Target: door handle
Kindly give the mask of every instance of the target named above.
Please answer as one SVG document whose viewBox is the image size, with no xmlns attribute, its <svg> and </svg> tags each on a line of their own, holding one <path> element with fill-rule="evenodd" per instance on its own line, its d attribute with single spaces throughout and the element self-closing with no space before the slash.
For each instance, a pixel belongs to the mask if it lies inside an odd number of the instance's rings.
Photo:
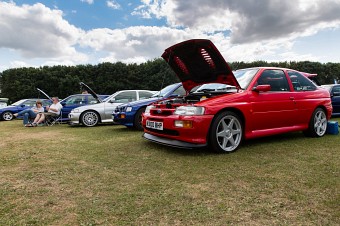
<svg viewBox="0 0 340 226">
<path fill-rule="evenodd" d="M 293 97 L 288 98 L 291 100 L 292 100 L 296 99 Z"/>
</svg>

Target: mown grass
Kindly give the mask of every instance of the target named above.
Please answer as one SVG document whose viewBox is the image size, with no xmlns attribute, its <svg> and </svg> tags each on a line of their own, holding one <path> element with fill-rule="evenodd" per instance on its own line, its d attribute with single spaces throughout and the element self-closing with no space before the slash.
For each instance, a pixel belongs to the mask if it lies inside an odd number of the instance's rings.
<svg viewBox="0 0 340 226">
<path fill-rule="evenodd" d="M 228 225 L 232 224 L 253 225 L 340 225 L 339 171 L 340 165 L 340 135 L 327 135 L 320 139 L 307 138 L 301 133 L 293 133 L 247 141 L 233 154 L 220 155 L 212 153 L 209 149 L 191 150 L 175 149 L 154 144 L 142 139 L 141 132 L 133 131 L 121 126 L 99 126 L 94 128 L 72 127 L 61 125 L 50 127 L 24 128 L 19 120 L 8 122 L 0 122 L 0 225 L 170 225 Z"/>
</svg>

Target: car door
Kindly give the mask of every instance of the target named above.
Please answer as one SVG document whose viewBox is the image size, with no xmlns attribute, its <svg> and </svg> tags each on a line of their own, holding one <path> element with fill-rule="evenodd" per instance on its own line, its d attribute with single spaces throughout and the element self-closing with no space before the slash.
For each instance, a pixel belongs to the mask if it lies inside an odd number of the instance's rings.
<svg viewBox="0 0 340 226">
<path fill-rule="evenodd" d="M 320 98 L 318 92 L 315 92 L 317 89 L 316 85 L 309 79 L 307 77 L 296 71 L 292 71 L 288 70 L 287 73 L 292 84 L 293 91 L 292 94 L 293 97 L 295 102 L 298 114 L 296 116 L 295 120 L 297 125 L 301 125 L 303 124 L 305 125 L 309 123 L 311 115 L 315 109 L 315 100 L 316 100 Z"/>
<path fill-rule="evenodd" d="M 120 92 L 116 95 L 109 101 L 105 103 L 104 115 L 106 121 L 107 120 L 109 119 L 112 120 L 112 113 L 116 107 L 124 103 L 132 102 L 133 101 L 137 100 L 137 91 L 131 90 L 125 90 L 127 91 L 122 91 Z"/>
<path fill-rule="evenodd" d="M 340 114 L 340 85 L 337 85 L 333 87 L 331 93 L 331 98 L 333 109 L 333 113 Z"/>
<path fill-rule="evenodd" d="M 294 99 L 290 90 L 287 78 L 283 70 L 277 69 L 267 69 L 262 72 L 254 86 L 253 89 L 260 85 L 270 85 L 272 90 L 264 92 L 253 90 L 250 96 L 250 101 L 252 106 L 251 113 L 251 119 L 249 124 L 253 132 L 254 131 L 258 131 L 278 128 L 287 127 L 294 125 L 297 112 Z"/>
</svg>

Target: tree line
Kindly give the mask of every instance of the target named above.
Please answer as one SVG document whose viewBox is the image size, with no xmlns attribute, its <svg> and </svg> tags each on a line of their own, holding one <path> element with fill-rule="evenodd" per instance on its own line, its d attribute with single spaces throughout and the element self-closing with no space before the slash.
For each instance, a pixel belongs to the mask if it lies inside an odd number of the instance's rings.
<svg viewBox="0 0 340 226">
<path fill-rule="evenodd" d="M 37 97 L 44 98 L 37 90 L 38 87 L 51 96 L 56 96 L 64 98 L 72 94 L 81 93 L 79 82 L 83 82 L 89 86 L 99 94 L 111 94 L 119 90 L 128 89 L 136 89 L 159 90 L 165 86 L 179 81 L 174 72 L 163 59 L 158 58 L 141 64 L 126 64 L 121 62 L 113 63 L 103 63 L 96 65 L 56 66 L 47 66 L 36 68 L 31 67 L 25 68 L 8 69 L 0 73 L 0 86 L 1 92 L 0 97 L 8 97 L 13 102 L 21 99 Z M 318 74 L 317 78 L 320 84 L 327 84 L 334 83 L 335 80 L 340 81 L 340 63 L 323 63 L 306 61 L 300 62 L 290 61 L 292 62 L 277 62 L 256 61 L 254 62 L 233 62 L 229 64 L 233 70 L 251 67 L 264 66 L 269 66 L 289 68 L 305 72 Z"/>
</svg>

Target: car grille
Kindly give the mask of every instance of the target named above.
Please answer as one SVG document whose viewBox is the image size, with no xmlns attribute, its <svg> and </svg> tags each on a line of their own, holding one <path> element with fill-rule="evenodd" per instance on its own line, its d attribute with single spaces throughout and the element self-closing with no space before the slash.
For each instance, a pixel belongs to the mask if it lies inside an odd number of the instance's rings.
<svg viewBox="0 0 340 226">
<path fill-rule="evenodd" d="M 150 113 L 152 114 L 150 115 L 159 116 L 168 116 L 173 114 L 175 110 L 176 109 L 167 109 L 161 108 L 163 109 L 157 108 L 156 109 L 152 109 Z"/>
</svg>

